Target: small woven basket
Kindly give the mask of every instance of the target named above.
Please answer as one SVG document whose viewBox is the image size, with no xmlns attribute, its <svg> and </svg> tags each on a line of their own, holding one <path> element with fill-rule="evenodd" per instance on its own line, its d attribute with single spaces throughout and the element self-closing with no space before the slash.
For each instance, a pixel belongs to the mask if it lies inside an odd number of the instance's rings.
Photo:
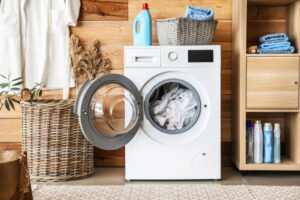
<svg viewBox="0 0 300 200">
<path fill-rule="evenodd" d="M 215 34 L 217 22 L 216 20 L 196 20 L 185 18 L 171 18 L 167 19 L 160 19 L 156 20 L 157 34 L 160 45 L 206 45 L 210 44 Z"/>
<path fill-rule="evenodd" d="M 93 161 L 93 147 L 84 137 L 79 126 L 78 118 L 73 114 L 74 101 L 66 100 L 41 100 L 32 104 L 25 102 L 21 102 L 22 112 L 22 130 L 23 150 L 27 151 L 28 163 L 31 179 L 37 181 L 64 181 L 88 176 L 92 174 L 94 170 Z"/>
</svg>

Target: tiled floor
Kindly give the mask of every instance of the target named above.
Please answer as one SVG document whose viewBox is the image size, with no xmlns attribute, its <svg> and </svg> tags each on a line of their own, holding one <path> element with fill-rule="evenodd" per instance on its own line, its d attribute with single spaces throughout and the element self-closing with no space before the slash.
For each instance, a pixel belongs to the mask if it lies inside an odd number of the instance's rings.
<svg viewBox="0 0 300 200">
<path fill-rule="evenodd" d="M 242 173 L 238 172 L 235 168 L 227 167 L 222 169 L 222 181 L 130 181 L 130 184 L 151 183 L 151 184 L 162 183 L 174 184 L 179 183 L 183 184 L 186 183 L 190 184 L 213 183 L 211 184 L 218 183 L 226 185 L 239 185 L 243 184 L 256 185 L 264 185 L 293 186 L 300 186 L 300 172 L 250 172 Z M 121 185 L 127 183 L 124 179 L 124 168 L 97 168 L 92 176 L 84 179 L 73 181 L 53 183 L 47 183 L 47 184 L 68 185 Z"/>
</svg>

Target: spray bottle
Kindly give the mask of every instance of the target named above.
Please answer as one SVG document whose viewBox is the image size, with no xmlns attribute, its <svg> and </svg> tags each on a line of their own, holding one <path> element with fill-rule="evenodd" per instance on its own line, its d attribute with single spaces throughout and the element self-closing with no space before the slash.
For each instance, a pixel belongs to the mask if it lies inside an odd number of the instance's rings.
<svg viewBox="0 0 300 200">
<path fill-rule="evenodd" d="M 280 163 L 281 161 L 281 149 L 280 144 L 281 146 L 280 141 L 280 125 L 279 123 L 275 123 L 274 128 L 274 163 Z"/>
<path fill-rule="evenodd" d="M 273 139 L 272 124 L 267 122 L 267 123 L 264 124 L 264 163 L 272 163 L 273 161 Z"/>
<path fill-rule="evenodd" d="M 260 121 L 258 120 L 255 121 L 254 130 L 254 162 L 257 163 L 262 163 L 263 161 L 263 139 L 262 126 Z"/>
</svg>

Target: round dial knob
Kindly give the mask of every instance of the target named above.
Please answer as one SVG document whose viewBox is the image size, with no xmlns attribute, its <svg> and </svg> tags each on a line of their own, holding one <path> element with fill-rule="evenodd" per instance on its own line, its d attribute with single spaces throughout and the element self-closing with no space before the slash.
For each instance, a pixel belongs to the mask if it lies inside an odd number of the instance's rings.
<svg viewBox="0 0 300 200">
<path fill-rule="evenodd" d="M 178 56 L 177 53 L 172 51 L 172 52 L 169 53 L 168 56 L 171 61 L 173 61 L 177 60 Z"/>
</svg>

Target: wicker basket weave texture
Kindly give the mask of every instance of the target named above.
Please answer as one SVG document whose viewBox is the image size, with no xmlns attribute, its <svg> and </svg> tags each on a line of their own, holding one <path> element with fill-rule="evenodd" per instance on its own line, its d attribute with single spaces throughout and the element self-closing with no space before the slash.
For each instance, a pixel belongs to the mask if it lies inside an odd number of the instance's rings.
<svg viewBox="0 0 300 200">
<path fill-rule="evenodd" d="M 33 105 L 27 102 L 21 102 L 22 112 L 22 130 L 23 150 L 26 150 L 28 155 L 28 162 L 31 179 L 38 181 L 64 181 L 88 176 L 92 174 L 94 170 L 93 151 L 93 147 L 84 137 L 79 126 L 78 119 L 73 112 L 74 102 L 67 100 L 62 101 L 56 100 L 49 100 L 47 101 L 40 101 L 33 104 Z"/>
<path fill-rule="evenodd" d="M 167 19 L 157 19 L 156 21 L 157 31 L 157 35 L 160 45 L 207 45 L 211 43 L 215 34 L 217 24 L 217 20 L 208 20 L 204 21 L 185 18 L 171 18 Z"/>
</svg>

